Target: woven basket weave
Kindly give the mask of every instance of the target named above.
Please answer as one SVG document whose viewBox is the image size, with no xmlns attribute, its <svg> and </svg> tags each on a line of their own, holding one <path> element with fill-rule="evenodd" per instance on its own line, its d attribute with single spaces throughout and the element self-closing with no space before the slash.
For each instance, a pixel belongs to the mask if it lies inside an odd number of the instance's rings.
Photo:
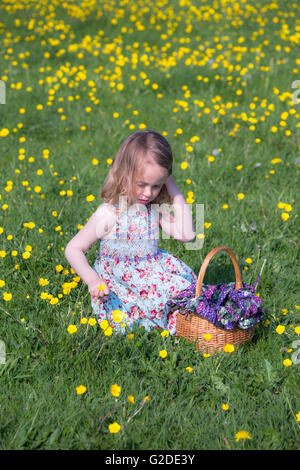
<svg viewBox="0 0 300 470">
<path fill-rule="evenodd" d="M 235 328 L 231 330 L 227 330 L 217 327 L 207 320 L 199 315 L 187 310 L 182 313 L 178 313 L 176 321 L 176 334 L 180 337 L 185 337 L 188 341 L 196 343 L 197 350 L 200 350 L 205 353 L 211 353 L 223 350 L 225 345 L 233 345 L 236 351 L 239 344 L 243 343 L 251 339 L 254 333 L 254 326 L 247 329 Z M 204 260 L 199 273 L 195 294 L 195 298 L 200 296 L 204 277 L 206 270 L 211 259 L 216 253 L 222 250 L 227 252 L 230 256 L 234 266 L 235 274 L 235 290 L 243 287 L 239 266 L 235 256 L 230 248 L 224 246 L 220 246 L 210 251 Z"/>
</svg>

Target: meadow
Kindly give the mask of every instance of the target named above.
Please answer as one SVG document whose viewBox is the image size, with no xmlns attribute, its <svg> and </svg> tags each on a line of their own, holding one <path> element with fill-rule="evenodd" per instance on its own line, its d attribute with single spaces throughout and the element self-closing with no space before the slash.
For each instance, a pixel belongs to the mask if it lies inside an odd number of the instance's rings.
<svg viewBox="0 0 300 470">
<path fill-rule="evenodd" d="M 300 5 L 295 1 L 203 0 L 81 0 L 3 0 L 0 4 L 0 362 L 0 449 L 107 449 L 130 450 L 159 449 L 234 449 L 299 450 L 300 402 L 299 398 L 300 324 L 299 274 L 300 68 Z M 215 355 L 202 354 L 184 339 L 163 335 L 159 329 L 147 334 L 142 328 L 129 335 L 106 334 L 93 317 L 88 289 L 66 262 L 64 247 L 102 202 L 99 193 L 117 149 L 129 134 L 141 129 L 153 129 L 167 137 L 174 151 L 173 176 L 193 212 L 196 204 L 204 204 L 204 228 L 197 236 L 204 243 L 200 250 L 190 250 L 180 241 L 161 237 L 158 245 L 183 260 L 197 274 L 207 253 L 218 245 L 230 246 L 238 259 L 244 283 L 252 284 L 267 259 L 258 288 L 265 314 L 251 341 L 232 352 L 222 351 Z M 229 257 L 220 254 L 209 264 L 205 283 L 231 282 L 235 277 Z M 92 266 L 98 249 L 97 242 L 86 254 Z"/>
</svg>

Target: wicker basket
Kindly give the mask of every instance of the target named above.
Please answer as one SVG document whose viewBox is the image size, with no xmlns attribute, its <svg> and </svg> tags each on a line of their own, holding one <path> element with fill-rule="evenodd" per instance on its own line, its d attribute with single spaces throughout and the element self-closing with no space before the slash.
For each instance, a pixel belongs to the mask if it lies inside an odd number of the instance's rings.
<svg viewBox="0 0 300 470">
<path fill-rule="evenodd" d="M 254 326 L 247 329 L 236 328 L 231 330 L 227 330 L 217 327 L 204 318 L 186 310 L 182 313 L 178 313 L 176 321 L 176 334 L 180 337 L 185 337 L 188 341 L 196 343 L 197 350 L 200 350 L 205 353 L 211 353 L 222 350 L 226 344 L 233 345 L 236 351 L 239 344 L 243 343 L 251 339 L 254 333 Z M 200 295 L 204 277 L 207 267 L 212 257 L 218 252 L 222 250 L 226 251 L 230 256 L 234 266 L 235 274 L 235 290 L 243 287 L 239 266 L 235 256 L 230 248 L 224 246 L 220 246 L 210 251 L 204 260 L 199 273 L 196 289 L 195 298 Z"/>
</svg>

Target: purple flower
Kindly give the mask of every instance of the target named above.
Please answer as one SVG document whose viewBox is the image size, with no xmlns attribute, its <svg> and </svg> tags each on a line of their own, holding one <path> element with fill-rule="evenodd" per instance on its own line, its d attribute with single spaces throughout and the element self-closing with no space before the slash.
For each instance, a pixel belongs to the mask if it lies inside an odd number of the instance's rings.
<svg viewBox="0 0 300 470">
<path fill-rule="evenodd" d="M 263 300 L 254 294 L 255 287 L 243 284 L 243 288 L 234 290 L 235 283 L 214 285 L 202 285 L 201 295 L 195 298 L 196 285 L 195 281 L 187 288 L 179 293 L 177 297 L 170 300 L 166 303 L 182 313 L 185 311 L 187 316 L 191 312 L 197 314 L 206 319 L 215 325 L 225 329 L 232 329 L 236 327 L 244 328 L 248 328 L 259 322 L 264 314 L 263 310 L 261 306 Z"/>
</svg>

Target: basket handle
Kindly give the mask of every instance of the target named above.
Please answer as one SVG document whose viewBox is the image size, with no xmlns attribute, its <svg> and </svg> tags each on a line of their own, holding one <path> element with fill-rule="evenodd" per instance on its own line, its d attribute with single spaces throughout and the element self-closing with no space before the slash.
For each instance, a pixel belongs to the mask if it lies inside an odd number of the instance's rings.
<svg viewBox="0 0 300 470">
<path fill-rule="evenodd" d="M 210 261 L 215 254 L 220 251 L 225 251 L 229 254 L 234 266 L 235 274 L 235 290 L 244 287 L 242 282 L 240 269 L 236 258 L 234 254 L 230 248 L 223 246 L 219 246 L 209 252 L 205 258 L 202 264 L 199 274 L 196 289 L 195 297 L 201 296 L 201 291 L 204 277 L 207 268 Z"/>
</svg>

